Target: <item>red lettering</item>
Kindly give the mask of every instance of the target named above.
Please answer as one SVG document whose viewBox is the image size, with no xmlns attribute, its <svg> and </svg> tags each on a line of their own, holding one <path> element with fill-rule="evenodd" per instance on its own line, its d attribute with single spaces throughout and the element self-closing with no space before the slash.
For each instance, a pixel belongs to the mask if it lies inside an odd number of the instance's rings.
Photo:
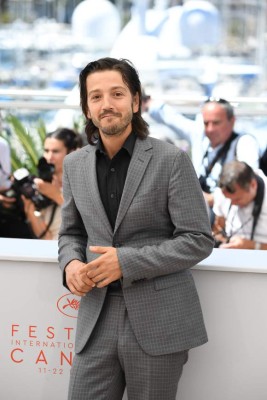
<svg viewBox="0 0 267 400">
<path fill-rule="evenodd" d="M 60 355 L 60 364 L 62 367 L 64 358 L 70 366 L 71 364 L 72 366 L 73 354 L 71 351 L 69 354 L 69 358 L 67 358 L 67 357 L 61 350 Z"/>
<path fill-rule="evenodd" d="M 32 334 L 36 333 L 36 330 L 37 326 L 29 326 L 29 337 L 33 338 L 37 338 L 37 336 Z"/>
<path fill-rule="evenodd" d="M 13 337 L 15 332 L 18 332 L 18 329 L 15 329 L 16 326 L 16 328 L 20 326 L 16 324 L 15 324 L 13 325 L 12 326 L 12 337 Z"/>
<path fill-rule="evenodd" d="M 23 362 L 23 359 L 16 359 L 14 358 L 15 352 L 20 351 L 22 354 L 23 352 L 23 350 L 19 348 L 14 348 L 16 349 L 13 349 L 11 353 L 11 357 L 12 361 L 16 363 L 20 363 Z"/>
<path fill-rule="evenodd" d="M 40 362 L 44 362 L 47 366 L 47 362 L 44 352 L 41 350 L 36 360 L 35 364 L 38 364 Z"/>
<path fill-rule="evenodd" d="M 51 334 L 51 336 L 47 335 L 46 337 L 49 339 L 53 339 L 55 336 L 54 331 L 54 327 L 51 327 L 51 326 L 47 328 L 47 332 Z"/>
<path fill-rule="evenodd" d="M 71 331 L 75 330 L 73 329 L 75 328 L 72 328 L 68 327 L 70 328 L 65 328 L 63 329 L 67 331 L 67 339 L 70 340 L 71 335 Z"/>
</svg>

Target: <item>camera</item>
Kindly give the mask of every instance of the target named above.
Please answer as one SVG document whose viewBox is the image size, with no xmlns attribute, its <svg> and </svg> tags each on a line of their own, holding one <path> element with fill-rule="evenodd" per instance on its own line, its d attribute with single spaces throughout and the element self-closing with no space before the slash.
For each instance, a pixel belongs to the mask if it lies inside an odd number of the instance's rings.
<svg viewBox="0 0 267 400">
<path fill-rule="evenodd" d="M 21 194 L 34 203 L 36 210 L 40 210 L 54 203 L 53 201 L 39 192 L 36 187 L 34 180 L 35 176 L 30 174 L 26 168 L 20 168 L 13 173 L 14 181 L 12 187 L 16 197 Z M 44 157 L 39 159 L 37 168 L 38 170 L 38 177 L 42 179 L 47 182 L 52 182 L 53 174 L 55 169 L 53 164 L 49 164 Z"/>
<path fill-rule="evenodd" d="M 26 221 L 26 216 L 24 210 L 24 206 L 21 195 L 23 195 L 34 203 L 36 211 L 37 212 L 54 203 L 52 200 L 43 195 L 38 191 L 34 182 L 35 176 L 31 175 L 26 168 L 20 168 L 13 173 L 13 182 L 10 188 L 1 193 L 4 197 L 16 199 L 11 203 L 4 200 L 0 202 L 0 236 L 15 238 L 31 238 L 35 237 Z M 38 172 L 38 176 L 45 181 L 50 182 L 52 181 L 54 170 L 54 165 L 47 163 L 46 159 L 42 157 L 39 161 L 37 166 Z"/>
<path fill-rule="evenodd" d="M 216 240 L 215 238 L 214 243 L 214 248 L 219 248 L 222 243 L 224 243 L 224 242 L 220 240 Z"/>
<path fill-rule="evenodd" d="M 221 244 L 228 243 L 230 241 L 231 237 L 232 236 L 228 236 L 224 230 L 222 230 L 218 233 L 220 234 L 220 239 L 216 239 L 216 236 L 214 239 L 214 248 L 219 248 Z"/>
</svg>

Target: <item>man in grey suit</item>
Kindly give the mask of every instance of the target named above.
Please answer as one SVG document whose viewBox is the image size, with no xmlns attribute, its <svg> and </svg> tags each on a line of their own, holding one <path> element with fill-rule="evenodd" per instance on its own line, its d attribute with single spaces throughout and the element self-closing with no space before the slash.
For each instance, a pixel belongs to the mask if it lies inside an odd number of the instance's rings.
<svg viewBox="0 0 267 400">
<path fill-rule="evenodd" d="M 137 71 L 129 61 L 110 58 L 104 58 L 89 63 L 80 73 L 80 93 L 82 110 L 86 118 L 86 132 L 89 145 L 67 156 L 64 161 L 62 222 L 59 238 L 59 259 L 65 285 L 72 293 L 81 296 L 76 335 L 75 356 L 71 371 L 68 400 L 120 400 L 126 387 L 129 400 L 174 400 L 183 366 L 187 360 L 189 349 L 203 344 L 208 341 L 197 292 L 189 269 L 212 253 L 213 241 L 205 204 L 200 186 L 189 157 L 173 145 L 148 137 L 148 126 L 141 116 L 141 86 Z"/>
</svg>

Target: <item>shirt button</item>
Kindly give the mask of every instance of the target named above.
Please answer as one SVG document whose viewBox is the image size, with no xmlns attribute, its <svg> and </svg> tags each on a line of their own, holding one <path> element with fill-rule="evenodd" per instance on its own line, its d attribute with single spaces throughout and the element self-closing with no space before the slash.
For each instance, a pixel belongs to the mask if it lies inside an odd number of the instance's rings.
<svg viewBox="0 0 267 400">
<path fill-rule="evenodd" d="M 111 172 L 115 172 L 115 168 L 112 167 L 110 170 Z"/>
<path fill-rule="evenodd" d="M 114 198 L 114 194 L 113 193 L 109 196 L 112 198 Z"/>
</svg>

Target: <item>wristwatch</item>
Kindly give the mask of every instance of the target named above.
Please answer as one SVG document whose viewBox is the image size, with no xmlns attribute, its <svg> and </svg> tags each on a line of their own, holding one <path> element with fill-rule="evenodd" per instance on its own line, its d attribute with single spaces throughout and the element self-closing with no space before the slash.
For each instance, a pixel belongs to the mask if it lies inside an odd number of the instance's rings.
<svg viewBox="0 0 267 400">
<path fill-rule="evenodd" d="M 257 250 L 261 250 L 261 243 L 259 242 L 255 242 L 254 249 Z"/>
</svg>

